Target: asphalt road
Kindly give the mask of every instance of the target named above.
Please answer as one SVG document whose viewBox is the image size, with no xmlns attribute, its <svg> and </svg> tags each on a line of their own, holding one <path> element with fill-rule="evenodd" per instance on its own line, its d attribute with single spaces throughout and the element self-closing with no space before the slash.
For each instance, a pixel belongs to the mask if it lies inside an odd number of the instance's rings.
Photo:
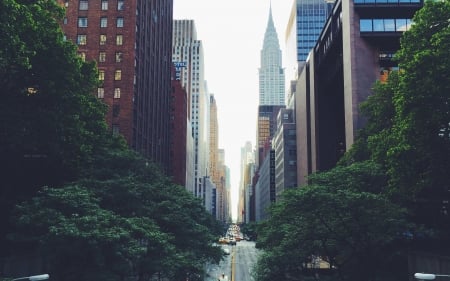
<svg viewBox="0 0 450 281">
<path fill-rule="evenodd" d="M 204 281 L 218 281 L 223 272 L 228 277 L 228 281 L 251 281 L 255 280 L 251 276 L 251 272 L 253 267 L 257 260 L 258 251 L 255 247 L 255 243 L 251 241 L 241 241 L 237 242 L 236 246 L 231 246 L 225 245 L 221 247 L 229 248 L 231 253 L 218 265 L 207 265 L 207 276 Z"/>
</svg>

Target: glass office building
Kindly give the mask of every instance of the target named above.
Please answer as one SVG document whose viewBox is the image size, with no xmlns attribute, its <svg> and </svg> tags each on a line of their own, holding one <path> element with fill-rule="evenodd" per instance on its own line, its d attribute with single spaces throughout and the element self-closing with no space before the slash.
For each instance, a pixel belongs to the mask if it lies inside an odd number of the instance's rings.
<svg viewBox="0 0 450 281">
<path fill-rule="evenodd" d="M 297 76 L 299 70 L 307 59 L 309 53 L 314 47 L 331 10 L 334 4 L 334 0 L 294 0 L 289 21 L 286 30 L 286 55 L 287 61 L 285 65 L 287 66 L 287 75 L 288 81 L 292 80 L 296 80 Z"/>
</svg>

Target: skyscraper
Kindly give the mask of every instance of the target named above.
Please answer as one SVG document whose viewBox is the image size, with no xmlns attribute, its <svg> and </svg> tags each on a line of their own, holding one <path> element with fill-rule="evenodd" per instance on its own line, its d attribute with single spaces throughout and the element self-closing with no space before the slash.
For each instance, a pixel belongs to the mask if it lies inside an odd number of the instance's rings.
<svg viewBox="0 0 450 281">
<path fill-rule="evenodd" d="M 193 162 L 186 165 L 193 165 L 194 175 L 193 186 L 185 186 L 188 190 L 192 191 L 195 196 L 201 197 L 204 192 L 204 178 L 208 176 L 209 148 L 209 106 L 210 100 L 206 83 L 204 76 L 204 58 L 202 41 L 197 39 L 195 24 L 193 20 L 175 20 L 173 26 L 173 34 L 172 61 L 184 66 L 180 73 L 180 80 L 187 93 L 188 101 L 188 116 L 192 128 L 192 132 L 187 134 L 187 138 L 192 138 L 193 142 Z"/>
<path fill-rule="evenodd" d="M 259 69 L 259 105 L 285 105 L 285 79 L 284 70 L 282 67 L 282 56 L 277 33 L 273 21 L 271 7 L 270 9 L 268 22 L 264 36 L 263 47 L 261 51 L 261 65 Z"/>
<path fill-rule="evenodd" d="M 395 53 L 400 47 L 400 40 L 404 31 L 409 29 L 415 12 L 423 6 L 423 0 L 414 0 L 406 1 L 398 0 L 385 2 L 381 0 L 370 1 L 358 0 L 353 1 L 341 0 L 336 0 L 333 9 L 315 46 L 311 51 L 303 69 L 299 73 L 296 94 L 297 154 L 297 164 L 298 186 L 306 183 L 308 175 L 318 171 L 324 171 L 333 168 L 346 151 L 351 148 L 359 130 L 364 127 L 367 120 L 359 110 L 360 104 L 373 94 L 373 85 L 378 79 L 383 79 L 387 72 L 398 67 L 397 62 L 393 58 Z"/>
<path fill-rule="evenodd" d="M 189 127 L 187 121 L 187 95 L 178 78 L 181 67 L 174 67 L 172 82 L 171 113 L 170 128 L 171 132 L 170 155 L 170 174 L 172 177 L 174 182 L 185 187 L 187 184 L 187 166 L 186 164 L 189 158 L 187 151 L 187 133 Z"/>
<path fill-rule="evenodd" d="M 263 45 L 261 52 L 261 66 L 259 69 L 259 100 L 256 142 L 257 147 L 256 156 L 256 165 L 259 166 L 261 164 L 265 154 L 264 146 L 271 143 L 270 142 L 276 129 L 276 116 L 280 108 L 285 106 L 285 81 L 284 70 L 282 67 L 282 56 L 279 44 L 278 37 L 272 17 L 272 10 L 270 6 L 269 12 L 269 16 L 264 38 Z"/>
<path fill-rule="evenodd" d="M 78 52 L 83 59 L 96 61 L 98 66 L 100 84 L 95 95 L 109 106 L 106 120 L 114 134 L 120 134 L 124 136 L 129 146 L 143 155 L 159 164 L 167 173 L 169 165 L 169 103 L 171 92 L 171 62 L 170 58 L 172 41 L 173 1 L 159 0 L 140 1 L 108 0 L 97 1 L 79 0 L 59 0 L 66 9 L 66 16 L 61 25 L 67 39 L 73 41 L 78 47 Z"/>
<path fill-rule="evenodd" d="M 286 60 L 287 77 L 289 81 L 297 79 L 298 72 L 304 64 L 307 59 L 309 53 L 316 43 L 329 14 L 334 4 L 334 0 L 293 0 L 293 3 L 289 20 L 286 29 L 286 37 L 285 39 L 286 53 L 285 52 Z"/>
</svg>

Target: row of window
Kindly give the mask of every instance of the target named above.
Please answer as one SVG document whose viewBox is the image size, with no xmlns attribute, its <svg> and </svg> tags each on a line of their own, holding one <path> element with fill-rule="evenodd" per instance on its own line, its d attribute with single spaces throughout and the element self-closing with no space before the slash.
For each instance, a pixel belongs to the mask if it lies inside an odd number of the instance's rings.
<svg viewBox="0 0 450 281">
<path fill-rule="evenodd" d="M 85 34 L 79 34 L 77 35 L 77 39 L 76 41 L 77 45 L 86 45 L 87 43 L 87 35 Z M 116 40 L 116 45 L 119 46 L 123 45 L 123 35 L 116 35 L 115 42 Z M 101 34 L 99 38 L 99 44 L 101 45 L 105 45 L 107 40 L 107 39 L 106 35 Z"/>
<path fill-rule="evenodd" d="M 83 28 L 89 27 L 88 26 L 88 18 L 86 17 L 78 17 L 78 27 Z M 122 17 L 117 17 L 116 20 L 116 27 L 120 28 L 124 27 L 124 18 Z M 108 26 L 108 18 L 106 17 L 101 17 L 100 20 L 100 27 L 105 28 Z M 64 22 L 67 23 L 67 22 L 66 18 Z"/>
<path fill-rule="evenodd" d="M 102 52 L 99 52 L 98 62 L 106 62 L 106 52 L 100 51 Z M 115 62 L 120 63 L 118 62 L 122 62 L 123 58 L 123 53 L 121 52 L 116 52 L 115 55 Z"/>
<path fill-rule="evenodd" d="M 105 90 L 103 87 L 99 87 L 97 90 L 97 97 L 101 99 L 103 99 L 104 98 Z M 116 99 L 120 99 L 121 95 L 121 88 L 114 88 L 114 98 Z"/>
<path fill-rule="evenodd" d="M 412 22 L 411 19 L 360 19 L 360 31 L 363 32 L 403 32 L 409 30 Z"/>
<path fill-rule="evenodd" d="M 88 10 L 89 8 L 89 1 L 87 0 L 80 0 L 79 3 L 79 10 Z M 108 10 L 110 1 L 106 0 L 101 0 L 101 10 L 105 10 L 104 11 Z M 117 3 L 117 10 L 119 11 L 124 10 L 124 1 L 122 0 L 118 0 Z"/>
<path fill-rule="evenodd" d="M 116 81 L 120 81 L 122 77 L 122 71 L 120 70 L 115 70 L 114 76 L 114 80 Z M 99 75 L 98 79 L 101 81 L 104 81 L 105 79 L 105 70 L 99 70 Z"/>
</svg>

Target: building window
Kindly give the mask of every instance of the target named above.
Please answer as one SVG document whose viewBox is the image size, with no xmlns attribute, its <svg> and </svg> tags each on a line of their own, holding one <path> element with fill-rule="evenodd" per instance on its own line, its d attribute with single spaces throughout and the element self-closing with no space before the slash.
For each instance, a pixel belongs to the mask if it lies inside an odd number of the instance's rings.
<svg viewBox="0 0 450 281">
<path fill-rule="evenodd" d="M 116 70 L 115 73 L 114 80 L 119 81 L 117 80 L 121 80 L 121 70 Z"/>
<path fill-rule="evenodd" d="M 105 62 L 106 58 L 106 52 L 100 52 L 99 55 L 99 62 Z"/>
<path fill-rule="evenodd" d="M 114 91 L 114 98 L 119 99 L 121 96 L 121 92 L 120 88 L 115 88 Z"/>
<path fill-rule="evenodd" d="M 103 70 L 99 70 L 99 79 L 100 81 L 104 81 L 105 79 L 105 71 Z"/>
<path fill-rule="evenodd" d="M 87 43 L 87 35 L 77 35 L 77 45 L 86 45 Z"/>
<path fill-rule="evenodd" d="M 363 32 L 371 32 L 373 30 L 372 25 L 372 20 L 370 19 L 361 19 L 360 22 L 360 31 Z"/>
<path fill-rule="evenodd" d="M 88 10 L 88 1 L 86 0 L 80 0 L 79 5 L 79 10 Z"/>
<path fill-rule="evenodd" d="M 67 25 L 68 21 L 67 17 L 64 17 L 63 22 L 64 25 Z"/>
<path fill-rule="evenodd" d="M 117 10 L 122 11 L 120 10 L 124 10 L 124 1 L 122 0 L 118 0 Z"/>
<path fill-rule="evenodd" d="M 97 93 L 97 97 L 101 99 L 105 98 L 104 97 L 104 88 L 98 88 Z"/>
<path fill-rule="evenodd" d="M 117 27 L 123 27 L 124 23 L 124 18 L 122 17 L 118 17 L 117 20 Z"/>
<path fill-rule="evenodd" d="M 108 10 L 108 1 L 106 0 L 102 0 L 101 3 L 101 9 L 104 10 Z"/>
<path fill-rule="evenodd" d="M 112 127 L 112 134 L 115 136 L 119 135 L 120 131 L 119 129 L 120 129 L 119 125 L 117 124 L 113 124 Z"/>
<path fill-rule="evenodd" d="M 81 52 L 80 54 L 79 52 L 79 56 L 83 62 L 86 61 L 86 53 L 85 52 Z"/>
<path fill-rule="evenodd" d="M 116 35 L 116 45 L 122 45 L 123 43 L 123 35 Z"/>
<path fill-rule="evenodd" d="M 101 17 L 100 20 L 100 27 L 107 27 L 107 17 Z"/>
<path fill-rule="evenodd" d="M 123 56 L 122 52 L 116 52 L 115 57 L 116 62 L 122 62 L 122 56 Z"/>
<path fill-rule="evenodd" d="M 78 27 L 88 27 L 88 21 L 87 17 L 79 17 L 78 20 Z"/>
<path fill-rule="evenodd" d="M 360 31 L 363 32 L 403 32 L 409 30 L 411 26 L 411 19 L 360 19 Z"/>
<path fill-rule="evenodd" d="M 120 113 L 120 105 L 116 104 L 114 105 L 113 106 L 113 111 L 112 109 L 113 113 L 113 117 L 118 117 Z"/>
<path fill-rule="evenodd" d="M 100 34 L 100 42 L 99 40 L 100 44 L 101 45 L 105 45 L 106 43 L 106 37 L 107 39 L 106 35 L 102 34 L 101 36 Z"/>
</svg>

